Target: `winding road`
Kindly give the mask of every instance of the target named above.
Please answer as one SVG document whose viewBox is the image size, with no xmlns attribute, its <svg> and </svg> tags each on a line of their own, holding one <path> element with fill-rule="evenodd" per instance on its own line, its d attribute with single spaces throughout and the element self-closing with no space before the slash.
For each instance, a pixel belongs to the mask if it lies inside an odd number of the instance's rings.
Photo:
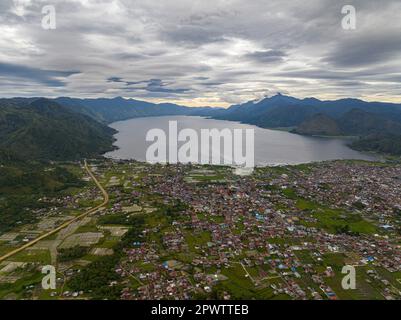
<svg viewBox="0 0 401 320">
<path fill-rule="evenodd" d="M 108 204 L 109 200 L 109 195 L 96 178 L 89 168 L 87 164 L 86 159 L 84 162 L 84 166 L 87 172 L 92 179 L 96 185 L 101 191 L 103 195 L 104 201 L 99 205 L 83 213 L 64 223 L 52 230 L 46 233 L 16 249 L 0 257 L 0 262 L 1 262 L 18 253 L 32 246 L 42 240 L 56 233 L 70 225 L 72 223 L 85 217 L 90 214 L 94 213 L 98 211 Z"/>
</svg>

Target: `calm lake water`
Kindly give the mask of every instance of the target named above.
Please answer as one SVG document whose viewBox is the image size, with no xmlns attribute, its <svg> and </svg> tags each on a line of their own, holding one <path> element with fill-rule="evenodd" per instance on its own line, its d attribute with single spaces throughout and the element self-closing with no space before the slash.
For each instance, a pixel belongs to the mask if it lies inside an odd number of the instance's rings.
<svg viewBox="0 0 401 320">
<path fill-rule="evenodd" d="M 139 118 L 116 122 L 109 125 L 119 131 L 115 136 L 116 140 L 115 145 L 120 149 L 105 154 L 106 157 L 117 159 L 133 159 L 141 161 L 146 161 L 146 150 L 154 142 L 147 142 L 145 138 L 148 131 L 155 128 L 163 129 L 168 136 L 169 121 L 174 120 L 178 121 L 178 130 L 189 128 L 196 129 L 200 138 L 200 129 L 247 129 L 251 128 L 255 130 L 255 166 L 270 165 L 297 164 L 320 161 L 340 159 L 350 159 L 375 160 L 373 156 L 361 153 L 351 149 L 346 145 L 347 141 L 343 139 L 313 137 L 309 137 L 293 134 L 286 132 L 259 128 L 255 126 L 220 120 L 207 119 L 202 117 L 182 116 L 164 116 L 160 117 Z"/>
</svg>

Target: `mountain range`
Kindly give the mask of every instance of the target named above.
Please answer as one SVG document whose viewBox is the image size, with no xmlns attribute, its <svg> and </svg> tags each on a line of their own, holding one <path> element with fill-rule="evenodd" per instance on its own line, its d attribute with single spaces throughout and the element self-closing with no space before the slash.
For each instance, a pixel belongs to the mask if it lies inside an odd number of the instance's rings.
<svg viewBox="0 0 401 320">
<path fill-rule="evenodd" d="M 38 98 L 22 98 L 0 99 L 0 159 L 35 159 L 68 160 L 99 155 L 112 148 L 114 130 L 107 126 L 111 122 L 141 117 L 180 115 L 203 116 L 218 119 L 243 122 L 265 128 L 286 128 L 295 133 L 307 135 L 342 136 L 353 136 L 359 138 L 351 144 L 355 149 L 376 151 L 394 154 L 401 154 L 401 104 L 396 104 L 364 101 L 356 99 L 344 99 L 332 101 L 324 101 L 313 98 L 299 99 L 281 94 L 257 101 L 252 101 L 232 106 L 227 109 L 206 107 L 194 108 L 168 103 L 157 104 L 133 99 L 117 98 L 82 99 L 63 97 L 54 99 Z"/>
<path fill-rule="evenodd" d="M 91 117 L 101 122 L 108 123 L 132 118 L 156 116 L 181 115 L 210 116 L 225 109 L 206 107 L 194 108 L 168 103 L 157 104 L 133 99 L 125 99 L 121 97 L 118 97 L 110 99 L 105 98 L 93 99 L 82 99 L 62 97 L 53 100 L 63 106 L 68 107 L 77 112 Z"/>
<path fill-rule="evenodd" d="M 324 114 L 334 119 L 338 119 L 354 109 L 359 109 L 369 113 L 393 120 L 401 121 L 401 104 L 396 104 L 376 102 L 367 102 L 356 99 L 344 99 L 332 101 L 324 101 L 313 98 L 300 99 L 280 94 L 275 95 L 275 96 L 258 101 L 252 101 L 237 105 L 232 106 L 216 117 L 221 119 L 239 121 L 267 128 L 288 127 L 298 126 L 304 121 L 317 114 Z"/>
<path fill-rule="evenodd" d="M 341 136 L 352 136 L 356 138 L 349 146 L 362 151 L 373 151 L 397 155 L 401 155 L 401 104 L 397 104 L 377 102 L 367 102 L 356 99 L 343 99 L 332 101 L 324 101 L 313 98 L 300 99 L 280 94 L 258 101 L 252 101 L 238 105 L 234 105 L 214 116 L 214 118 L 235 121 L 239 121 L 265 128 L 286 128 L 295 133 L 306 135 Z"/>
</svg>

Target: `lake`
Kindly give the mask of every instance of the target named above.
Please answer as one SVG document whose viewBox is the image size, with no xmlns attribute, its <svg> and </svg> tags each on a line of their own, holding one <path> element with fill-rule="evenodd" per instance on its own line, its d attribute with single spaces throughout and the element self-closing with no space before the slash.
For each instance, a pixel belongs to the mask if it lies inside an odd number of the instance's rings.
<svg viewBox="0 0 401 320">
<path fill-rule="evenodd" d="M 146 161 L 146 150 L 154 142 L 147 142 L 145 138 L 148 131 L 155 128 L 163 129 L 168 135 L 169 121 L 174 120 L 178 121 L 178 130 L 189 128 L 195 129 L 200 137 L 200 129 L 211 129 L 215 128 L 220 130 L 225 128 L 232 129 L 255 129 L 255 165 L 259 166 L 272 165 L 297 164 L 329 160 L 346 159 L 375 160 L 375 157 L 350 149 L 347 145 L 347 140 L 343 139 L 316 137 L 310 137 L 298 135 L 283 131 L 265 129 L 250 125 L 229 121 L 209 119 L 200 117 L 186 116 L 163 116 L 159 117 L 137 118 L 113 123 L 109 126 L 119 131 L 115 136 L 116 140 L 115 144 L 119 149 L 106 153 L 105 157 L 116 159 L 133 159 L 141 161 Z"/>
</svg>

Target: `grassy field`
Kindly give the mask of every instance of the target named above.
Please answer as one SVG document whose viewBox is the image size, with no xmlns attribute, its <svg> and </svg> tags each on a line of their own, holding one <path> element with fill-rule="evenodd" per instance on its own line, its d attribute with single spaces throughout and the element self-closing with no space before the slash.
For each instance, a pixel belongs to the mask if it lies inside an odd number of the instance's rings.
<svg viewBox="0 0 401 320">
<path fill-rule="evenodd" d="M 302 220 L 300 223 L 306 226 L 320 228 L 332 233 L 350 232 L 360 234 L 373 234 L 378 232 L 377 227 L 370 222 L 366 221 L 358 214 L 336 209 L 332 209 L 324 205 L 304 199 L 299 197 L 293 189 L 289 188 L 282 190 L 283 195 L 290 199 L 294 200 L 297 209 L 304 212 L 304 214 L 317 219 L 316 223 L 307 222 Z"/>
</svg>

